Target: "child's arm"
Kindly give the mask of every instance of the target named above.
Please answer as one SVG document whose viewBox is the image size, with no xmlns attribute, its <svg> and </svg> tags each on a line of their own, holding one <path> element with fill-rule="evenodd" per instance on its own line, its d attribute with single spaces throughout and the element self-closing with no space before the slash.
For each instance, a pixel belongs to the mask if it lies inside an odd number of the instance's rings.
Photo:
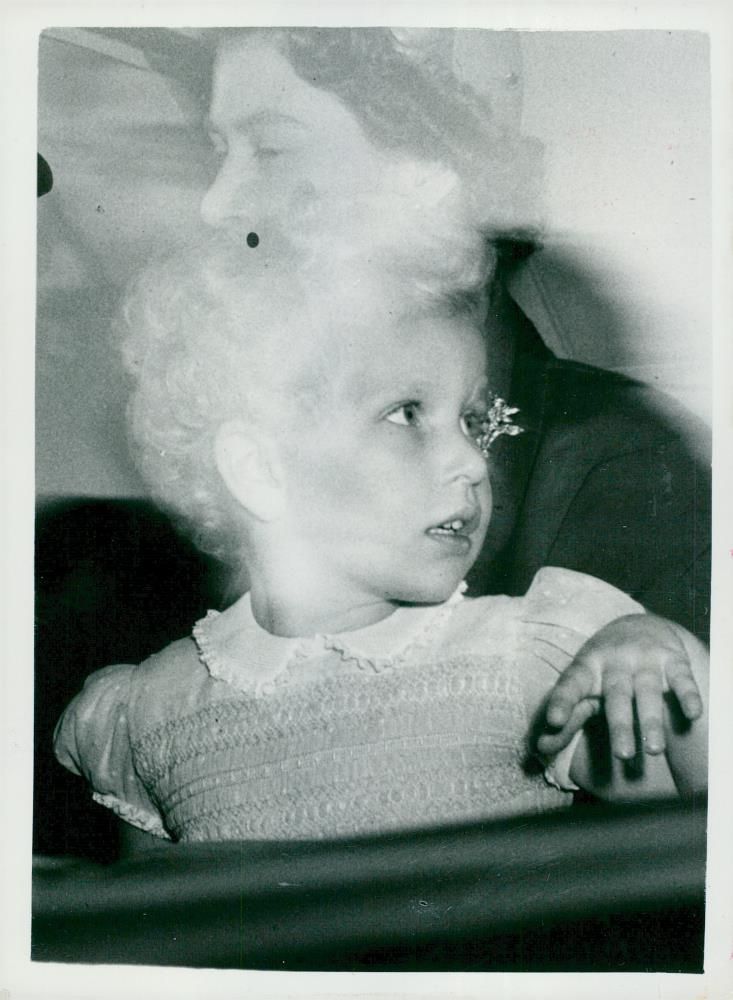
<svg viewBox="0 0 733 1000">
<path fill-rule="evenodd" d="M 602 709 L 607 725 L 607 735 L 594 726 L 587 726 L 573 756 L 569 775 L 580 787 L 605 798 L 626 799 L 673 792 L 688 794 L 705 790 L 707 781 L 707 691 L 708 655 L 701 643 L 679 626 L 650 614 L 622 616 L 603 628 L 585 644 L 554 687 L 544 708 L 546 721 L 556 731 L 541 735 L 537 747 L 543 755 L 556 755 L 587 722 L 590 716 Z"/>
</svg>

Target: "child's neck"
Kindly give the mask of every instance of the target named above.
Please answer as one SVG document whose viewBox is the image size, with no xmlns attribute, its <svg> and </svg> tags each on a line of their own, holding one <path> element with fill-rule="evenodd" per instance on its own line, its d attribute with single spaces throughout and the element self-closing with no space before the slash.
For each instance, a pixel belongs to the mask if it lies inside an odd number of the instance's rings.
<svg viewBox="0 0 733 1000">
<path fill-rule="evenodd" d="M 258 624 L 272 634 L 285 637 L 305 636 L 319 634 L 336 634 L 365 628 L 391 615 L 397 607 L 391 602 L 377 598 L 347 599 L 346 595 L 331 595 L 325 594 L 312 587 L 301 590 L 296 594 L 293 587 L 275 592 L 262 583 L 253 583 L 251 593 L 252 611 Z"/>
</svg>

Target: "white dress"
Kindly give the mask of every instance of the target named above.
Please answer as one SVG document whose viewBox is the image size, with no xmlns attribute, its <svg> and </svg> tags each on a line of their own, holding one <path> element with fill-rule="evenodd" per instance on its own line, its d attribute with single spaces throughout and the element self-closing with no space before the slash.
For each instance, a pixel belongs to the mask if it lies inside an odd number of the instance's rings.
<svg viewBox="0 0 733 1000">
<path fill-rule="evenodd" d="M 210 612 L 192 633 L 139 665 L 112 666 L 93 674 L 59 721 L 54 741 L 59 761 L 89 781 L 95 798 L 141 829 L 180 841 L 303 839 L 336 838 L 536 813 L 562 807 L 571 802 L 568 753 L 543 772 L 532 759 L 530 737 L 533 718 L 558 676 L 588 637 L 614 618 L 643 610 L 630 598 L 599 580 L 569 570 L 541 569 L 525 597 L 463 598 L 461 590 L 441 606 L 400 608 L 378 624 L 353 632 L 291 639 L 273 636 L 256 624 L 247 594 L 224 613 Z"/>
</svg>

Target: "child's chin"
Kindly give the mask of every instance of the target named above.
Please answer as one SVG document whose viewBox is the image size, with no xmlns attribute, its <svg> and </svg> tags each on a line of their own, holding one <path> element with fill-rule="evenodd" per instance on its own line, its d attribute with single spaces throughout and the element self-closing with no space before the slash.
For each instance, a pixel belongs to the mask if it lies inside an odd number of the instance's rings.
<svg viewBox="0 0 733 1000">
<path fill-rule="evenodd" d="M 392 597 L 400 603 L 409 604 L 437 604 L 442 603 L 450 598 L 461 583 L 462 577 L 435 581 L 426 581 L 417 586 L 412 586 Z"/>
</svg>

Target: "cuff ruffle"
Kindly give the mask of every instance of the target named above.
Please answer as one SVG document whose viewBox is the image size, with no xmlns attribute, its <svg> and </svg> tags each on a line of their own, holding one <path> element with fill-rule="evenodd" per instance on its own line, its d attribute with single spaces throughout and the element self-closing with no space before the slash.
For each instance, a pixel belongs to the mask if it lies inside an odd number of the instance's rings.
<svg viewBox="0 0 733 1000">
<path fill-rule="evenodd" d="M 120 819 L 141 830 L 167 840 L 172 840 L 171 836 L 165 829 L 159 816 L 122 800 L 113 794 L 92 792 L 92 797 L 95 802 L 112 810 Z"/>
</svg>

